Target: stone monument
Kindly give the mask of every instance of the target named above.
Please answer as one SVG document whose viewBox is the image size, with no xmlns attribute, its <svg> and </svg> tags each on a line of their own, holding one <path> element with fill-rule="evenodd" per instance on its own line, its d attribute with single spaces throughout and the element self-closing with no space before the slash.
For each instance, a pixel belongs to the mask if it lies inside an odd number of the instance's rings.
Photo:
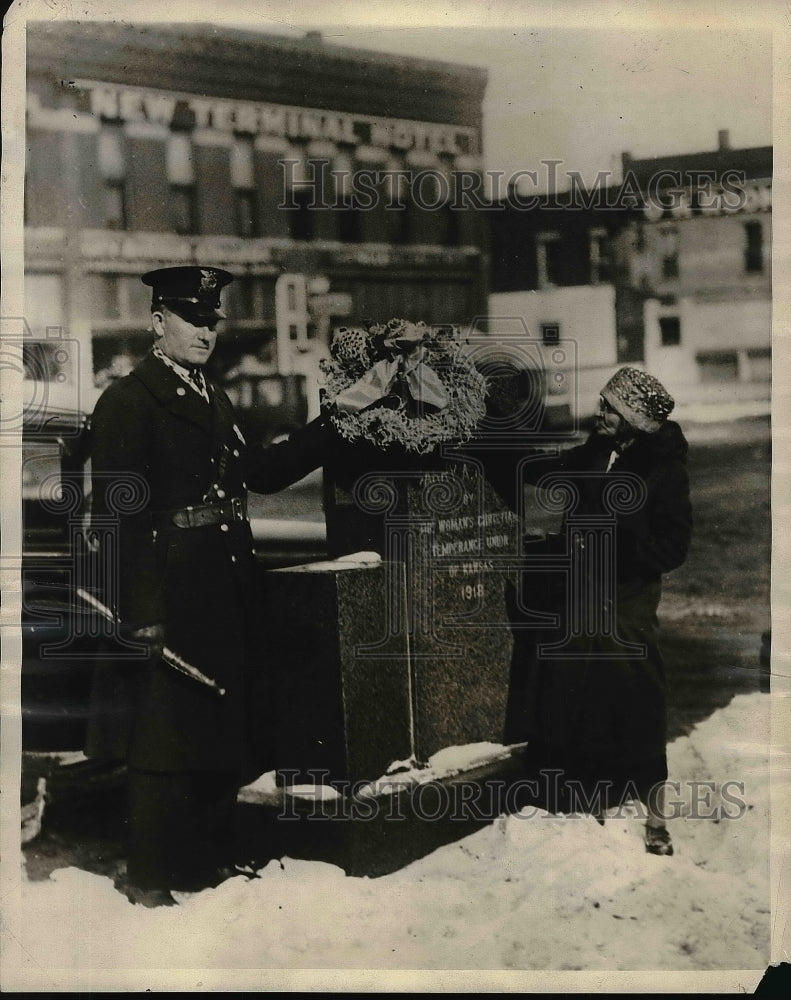
<svg viewBox="0 0 791 1000">
<path fill-rule="evenodd" d="M 416 759 L 424 760 L 444 747 L 484 741 L 503 742 L 513 644 L 506 597 L 516 574 L 519 546 L 518 518 L 484 478 L 481 462 L 457 449 L 453 431 L 467 419 L 467 437 L 484 414 L 485 381 L 477 372 L 468 371 L 448 347 L 444 360 L 440 354 L 445 342 L 440 338 L 433 364 L 442 377 L 448 374 L 442 363 L 457 364 L 468 379 L 468 398 L 480 406 L 440 423 L 446 411 L 452 409 L 454 381 L 448 377 L 450 403 L 443 408 L 421 407 L 421 385 L 398 380 L 398 367 L 384 396 L 371 402 L 365 373 L 344 395 L 359 395 L 365 408 L 340 415 L 339 426 L 354 430 L 325 467 L 325 508 L 328 552 L 332 558 L 360 550 L 378 551 L 389 567 L 403 566 L 406 583 L 406 615 L 389 614 L 391 636 L 404 633 L 407 640 Z M 402 368 L 408 369 L 418 349 L 431 358 L 432 341 L 411 330 L 396 330 L 389 340 L 401 344 L 407 359 Z M 445 382 L 435 391 L 430 382 L 431 393 L 437 401 Z M 363 428 L 360 412 L 370 418 Z M 384 379 L 379 377 L 376 391 L 381 391 Z"/>
<path fill-rule="evenodd" d="M 404 566 L 407 599 L 405 621 L 390 615 L 390 633 L 406 635 L 411 682 L 415 756 L 422 761 L 444 747 L 484 741 L 504 742 L 505 716 L 513 642 L 507 607 L 507 590 L 513 578 L 517 543 L 517 520 L 474 466 L 448 459 L 438 463 L 436 469 L 415 472 L 380 469 L 360 473 L 349 491 L 329 474 L 326 507 L 328 548 L 331 554 L 342 555 L 342 549 L 360 542 L 380 553 L 390 567 Z M 355 540 L 355 527 L 364 537 Z"/>
</svg>

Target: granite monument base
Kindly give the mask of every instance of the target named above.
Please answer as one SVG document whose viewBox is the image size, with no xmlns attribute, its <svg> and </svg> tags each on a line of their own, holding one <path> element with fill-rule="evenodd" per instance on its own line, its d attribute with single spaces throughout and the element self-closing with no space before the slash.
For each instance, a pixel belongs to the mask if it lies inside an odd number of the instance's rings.
<svg viewBox="0 0 791 1000">
<path fill-rule="evenodd" d="M 453 843 L 525 807 L 526 799 L 521 747 L 492 764 L 474 768 L 454 776 L 411 785 L 395 785 L 372 796 L 326 798 L 321 793 L 281 794 L 277 800 L 260 800 L 243 788 L 238 801 L 238 831 L 240 856 L 245 856 L 259 870 L 272 860 L 286 858 L 324 862 L 340 866 L 349 877 L 377 877 L 392 873 L 449 843 Z"/>
<path fill-rule="evenodd" d="M 332 561 L 276 570 L 264 574 L 265 646 L 274 712 L 272 722 L 277 769 L 284 784 L 322 783 L 332 785 L 365 782 L 379 778 L 394 761 L 409 759 L 412 752 L 412 716 L 407 641 L 399 622 L 403 621 L 405 596 L 403 567 L 379 562 L 367 565 L 346 561 Z"/>
</svg>

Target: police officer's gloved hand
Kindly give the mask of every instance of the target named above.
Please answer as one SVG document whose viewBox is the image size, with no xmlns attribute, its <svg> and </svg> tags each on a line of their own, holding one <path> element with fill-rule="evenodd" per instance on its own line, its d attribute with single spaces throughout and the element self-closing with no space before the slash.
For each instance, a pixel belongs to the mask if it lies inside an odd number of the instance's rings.
<svg viewBox="0 0 791 1000">
<path fill-rule="evenodd" d="M 155 659 L 161 658 L 165 642 L 165 626 L 161 622 L 129 630 L 127 637 L 130 641 L 144 643 L 148 648 L 150 658 Z"/>
</svg>

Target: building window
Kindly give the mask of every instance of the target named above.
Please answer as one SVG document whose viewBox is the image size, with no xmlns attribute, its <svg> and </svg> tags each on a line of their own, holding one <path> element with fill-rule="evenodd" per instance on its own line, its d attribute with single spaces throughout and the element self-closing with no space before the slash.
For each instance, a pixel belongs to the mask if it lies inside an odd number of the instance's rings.
<svg viewBox="0 0 791 1000">
<path fill-rule="evenodd" d="M 105 332 L 123 329 L 139 330 L 147 325 L 150 316 L 151 290 L 135 277 L 113 274 L 103 274 L 90 277 L 91 321 L 93 332 Z"/>
<path fill-rule="evenodd" d="M 561 284 L 562 268 L 561 250 L 562 246 L 559 233 L 542 233 L 537 236 L 536 244 L 537 258 L 537 270 L 538 288 L 552 287 Z"/>
<path fill-rule="evenodd" d="M 338 236 L 341 241 L 346 242 L 360 242 L 362 230 L 360 210 L 350 203 L 341 203 L 336 210 L 338 222 Z"/>
<path fill-rule="evenodd" d="M 232 187 L 239 189 L 249 189 L 254 187 L 254 155 L 252 139 L 245 137 L 236 137 L 231 147 L 230 154 L 230 171 Z"/>
<path fill-rule="evenodd" d="M 698 353 L 697 358 L 700 380 L 703 383 L 736 381 L 739 377 L 738 352 L 715 352 Z"/>
<path fill-rule="evenodd" d="M 314 197 L 313 188 L 305 187 L 295 187 L 292 191 L 291 196 L 294 207 L 289 207 L 288 214 L 290 236 L 296 240 L 313 240 L 315 231 L 313 214 L 310 205 Z"/>
<path fill-rule="evenodd" d="M 659 322 L 661 343 L 663 347 L 680 345 L 681 337 L 680 324 L 680 320 L 678 316 L 664 316 L 659 318 Z"/>
<path fill-rule="evenodd" d="M 321 168 L 314 164 L 309 164 L 306 151 L 302 146 L 292 146 L 287 156 L 290 166 L 285 175 L 287 215 L 290 237 L 295 240 L 314 240 L 316 228 L 314 214 L 321 195 L 316 191 L 315 176 L 321 176 Z"/>
<path fill-rule="evenodd" d="M 260 278 L 254 277 L 238 277 L 229 285 L 225 294 L 225 304 L 228 317 L 230 322 L 249 320 L 254 320 L 260 323 L 264 322 L 266 305 L 263 286 Z"/>
<path fill-rule="evenodd" d="M 118 305 L 119 318 L 134 326 L 139 326 L 142 321 L 149 318 L 151 297 L 151 290 L 136 277 L 124 276 L 108 276 L 109 280 L 115 282 Z"/>
<path fill-rule="evenodd" d="M 99 133 L 97 141 L 99 171 L 104 181 L 103 203 L 104 228 L 115 230 L 121 230 L 127 227 L 125 184 L 126 165 L 122 145 L 122 133 L 119 125 L 104 123 Z"/>
<path fill-rule="evenodd" d="M 412 216 L 414 208 L 410 201 L 410 185 L 403 158 L 391 154 L 385 164 L 382 173 L 383 180 L 380 187 L 379 192 L 386 210 L 386 231 L 381 238 L 383 242 L 392 242 L 398 244 L 407 244 L 412 241 L 413 231 L 413 223 Z"/>
<path fill-rule="evenodd" d="M 230 158 L 230 167 L 231 183 L 235 191 L 236 231 L 239 236 L 250 237 L 258 235 L 257 207 L 254 176 L 254 152 L 252 139 L 245 137 L 237 137 L 231 147 Z"/>
<path fill-rule="evenodd" d="M 104 222 L 105 228 L 115 230 L 122 230 L 126 228 L 127 224 L 125 193 L 125 182 L 106 182 L 104 189 L 103 197 L 104 207 Z"/>
<path fill-rule="evenodd" d="M 333 181 L 336 207 L 352 203 L 354 193 L 353 186 L 353 165 L 350 155 L 343 153 L 337 153 L 332 162 L 331 176 Z"/>
<path fill-rule="evenodd" d="M 659 234 L 659 246 L 661 262 L 661 276 L 665 279 L 679 278 L 678 230 L 674 227 L 664 227 Z"/>
<path fill-rule="evenodd" d="M 172 224 L 175 232 L 181 235 L 193 234 L 197 230 L 195 218 L 194 201 L 194 188 L 190 186 L 172 185 L 171 190 L 171 214 Z"/>
<path fill-rule="evenodd" d="M 441 210 L 444 216 L 445 227 L 443 243 L 448 246 L 459 246 L 461 238 L 459 212 L 452 207 L 451 203 L 446 203 Z"/>
<path fill-rule="evenodd" d="M 595 284 L 610 281 L 612 277 L 610 246 L 607 231 L 602 228 L 594 228 L 589 231 L 589 257 L 590 283 Z"/>
<path fill-rule="evenodd" d="M 172 132 L 168 138 L 166 149 L 166 166 L 168 179 L 171 186 L 171 220 L 175 232 L 181 235 L 192 234 L 198 231 L 195 209 L 194 169 L 192 155 L 192 144 L 190 136 L 183 132 Z"/>
<path fill-rule="evenodd" d="M 339 153 L 334 158 L 331 175 L 333 179 L 335 200 L 334 209 L 337 222 L 337 234 L 339 239 L 344 242 L 360 242 L 362 238 L 362 224 L 360 209 L 356 207 L 354 200 L 353 179 L 353 166 L 351 158 L 347 154 Z"/>
<path fill-rule="evenodd" d="M 745 248 L 745 270 L 749 273 L 760 273 L 764 270 L 763 239 L 763 228 L 760 221 L 750 221 L 745 224 L 746 243 Z"/>
<path fill-rule="evenodd" d="M 559 343 L 560 335 L 558 323 L 541 323 L 541 336 L 543 344 L 555 344 Z"/>
<path fill-rule="evenodd" d="M 745 373 L 744 380 L 755 381 L 771 381 L 771 350 L 768 348 L 761 348 L 747 349 L 744 361 Z"/>
<path fill-rule="evenodd" d="M 389 218 L 393 220 L 392 224 L 391 235 L 392 242 L 398 244 L 409 244 L 412 240 L 412 225 L 411 211 L 408 207 L 400 210 L 396 210 L 389 214 Z"/>
<path fill-rule="evenodd" d="M 664 255 L 662 259 L 662 277 L 666 279 L 671 279 L 679 277 L 678 258 L 677 254 L 673 254 L 671 255 Z"/>
<path fill-rule="evenodd" d="M 237 188 L 235 192 L 236 230 L 237 235 L 244 237 L 255 237 L 258 233 L 256 195 L 255 190 Z"/>
</svg>

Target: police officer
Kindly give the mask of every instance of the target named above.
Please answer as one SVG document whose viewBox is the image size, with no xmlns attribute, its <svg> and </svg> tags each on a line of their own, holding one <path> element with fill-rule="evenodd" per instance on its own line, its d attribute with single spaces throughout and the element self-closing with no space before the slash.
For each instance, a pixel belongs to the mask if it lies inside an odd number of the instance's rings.
<svg viewBox="0 0 791 1000">
<path fill-rule="evenodd" d="M 128 766 L 128 855 L 126 891 L 130 899 L 147 905 L 172 904 L 171 890 L 198 890 L 233 873 L 233 818 L 238 787 L 264 767 L 255 745 L 265 724 L 250 711 L 260 699 L 258 680 L 266 669 L 266 656 L 255 639 L 256 583 L 251 530 L 247 515 L 247 490 L 270 494 L 292 484 L 323 463 L 331 430 L 321 417 L 271 448 L 247 444 L 227 395 L 205 372 L 222 318 L 221 290 L 233 280 L 231 273 L 215 267 L 181 266 L 149 271 L 141 280 L 152 289 L 153 349 L 131 374 L 111 385 L 99 399 L 92 420 L 93 518 L 117 518 L 116 549 L 105 558 L 104 600 L 117 612 L 125 639 L 148 647 L 148 660 L 127 660 L 96 671 L 87 755 L 126 759 Z M 212 688 L 169 668 L 160 655 L 166 645 L 215 683 Z"/>
</svg>

